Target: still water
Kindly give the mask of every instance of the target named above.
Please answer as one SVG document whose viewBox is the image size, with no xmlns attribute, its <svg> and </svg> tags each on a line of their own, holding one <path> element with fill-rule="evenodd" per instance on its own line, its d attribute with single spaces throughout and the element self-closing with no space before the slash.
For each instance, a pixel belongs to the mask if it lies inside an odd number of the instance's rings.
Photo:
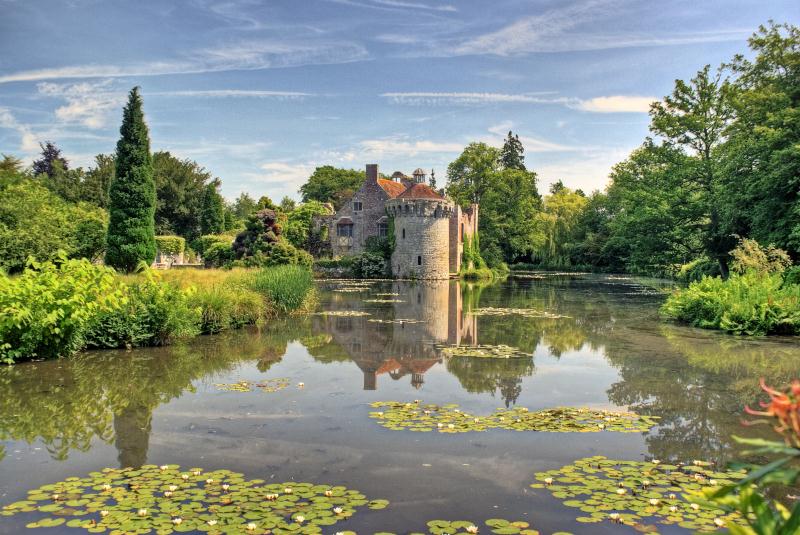
<svg viewBox="0 0 800 535">
<path fill-rule="evenodd" d="M 799 338 L 745 340 L 658 321 L 658 307 L 665 297 L 654 286 L 623 277 L 584 275 L 520 279 L 484 287 L 456 282 L 426 283 L 378 282 L 358 291 L 341 292 L 341 282 L 319 282 L 320 310 L 364 311 L 370 316 L 313 315 L 272 322 L 265 327 L 200 338 L 175 347 L 89 353 L 67 360 L 23 364 L 0 369 L 0 505 L 25 498 L 27 489 L 108 467 L 172 464 L 239 471 L 249 478 L 342 485 L 391 502 L 381 511 L 363 510 L 328 531 L 354 530 L 359 533 L 424 531 L 427 519 L 471 520 L 477 523 L 490 518 L 524 520 L 543 533 L 569 531 L 576 534 L 635 532 L 609 523 L 585 525 L 574 521 L 576 513 L 546 491 L 528 488 L 536 471 L 551 470 L 592 454 L 630 460 L 650 458 L 681 460 L 703 459 L 723 463 L 738 455 L 730 435 L 769 436 L 769 429 L 740 426 L 742 406 L 758 399 L 758 377 L 778 385 L 800 371 Z M 661 418 L 649 433 L 561 433 L 494 431 L 461 434 L 421 433 L 385 429 L 368 416 L 371 401 L 414 401 L 439 404 L 456 403 L 466 411 L 485 415 L 500 407 L 522 406 L 534 410 L 558 406 L 625 409 Z M 476 359 L 443 356 L 443 345 L 508 344 L 529 354 L 522 359 Z M 287 378 L 291 386 L 276 392 L 221 391 L 216 384 Z M 532 308 L 568 317 L 477 316 L 468 313 L 476 307 Z M 18 533 L 31 516 L 0 517 L 0 533 Z M 660 533 L 684 533 L 680 527 L 663 527 Z M 84 532 L 62 526 L 47 533 Z M 369 321 L 415 319 L 417 323 Z"/>
</svg>

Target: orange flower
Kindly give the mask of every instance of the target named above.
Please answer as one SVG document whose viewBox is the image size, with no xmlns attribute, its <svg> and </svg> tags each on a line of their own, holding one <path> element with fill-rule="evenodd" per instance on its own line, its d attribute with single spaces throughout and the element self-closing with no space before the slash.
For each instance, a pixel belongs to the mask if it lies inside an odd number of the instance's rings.
<svg viewBox="0 0 800 535">
<path fill-rule="evenodd" d="M 769 403 L 759 403 L 764 410 L 760 411 L 745 407 L 745 412 L 752 415 L 767 416 L 777 421 L 773 424 L 775 431 L 782 435 L 788 444 L 800 447 L 800 379 L 796 379 L 782 392 L 767 386 L 762 378 L 760 382 L 761 387 L 770 397 Z"/>
</svg>

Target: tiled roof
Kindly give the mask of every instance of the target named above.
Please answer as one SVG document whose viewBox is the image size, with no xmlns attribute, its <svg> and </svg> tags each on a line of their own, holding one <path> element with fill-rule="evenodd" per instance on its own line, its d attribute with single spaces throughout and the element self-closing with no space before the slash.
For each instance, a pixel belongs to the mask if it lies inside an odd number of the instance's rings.
<svg viewBox="0 0 800 535">
<path fill-rule="evenodd" d="M 418 183 L 413 185 L 401 193 L 397 198 L 412 199 L 418 198 L 419 199 L 430 199 L 445 200 L 441 195 L 426 184 Z"/>
<path fill-rule="evenodd" d="M 391 197 L 389 198 L 394 198 L 401 194 L 405 190 L 405 186 L 403 184 L 389 180 L 379 178 L 377 181 L 378 185 Z"/>
</svg>

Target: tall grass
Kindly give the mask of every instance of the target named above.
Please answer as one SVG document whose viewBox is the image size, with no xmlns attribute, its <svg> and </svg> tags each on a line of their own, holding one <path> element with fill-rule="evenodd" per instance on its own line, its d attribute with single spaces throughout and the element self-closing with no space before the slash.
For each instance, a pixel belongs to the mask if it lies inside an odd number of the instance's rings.
<svg viewBox="0 0 800 535">
<path fill-rule="evenodd" d="M 749 272 L 744 274 L 733 274 L 726 280 L 716 277 L 705 277 L 701 280 L 690 284 L 688 288 L 675 291 L 662 306 L 661 311 L 665 316 L 702 328 L 723 330 L 730 333 L 748 335 L 787 334 L 800 335 L 800 284 L 784 284 L 783 276 L 778 273 L 770 274 Z"/>
<path fill-rule="evenodd" d="M 286 265 L 262 269 L 252 275 L 248 286 L 267 298 L 276 311 L 284 313 L 299 311 L 307 307 L 313 294 L 313 281 L 311 273 L 307 268 L 293 265 Z"/>
</svg>

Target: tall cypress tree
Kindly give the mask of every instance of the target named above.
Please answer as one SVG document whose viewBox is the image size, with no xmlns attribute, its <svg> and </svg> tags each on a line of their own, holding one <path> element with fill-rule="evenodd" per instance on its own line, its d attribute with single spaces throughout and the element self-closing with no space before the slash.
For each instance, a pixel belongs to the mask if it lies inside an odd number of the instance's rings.
<svg viewBox="0 0 800 535">
<path fill-rule="evenodd" d="M 106 263 L 120 270 L 128 272 L 135 270 L 139 263 L 143 261 L 149 265 L 154 261 L 156 252 L 154 222 L 156 203 L 156 191 L 153 176 L 153 169 L 148 130 L 144 120 L 141 97 L 137 86 L 130 91 L 128 101 L 123 113 L 123 121 L 120 130 L 121 136 L 117 144 L 115 176 L 111 183 L 109 191 L 109 211 L 110 217 L 107 238 Z"/>
<path fill-rule="evenodd" d="M 205 187 L 201 211 L 201 231 L 203 235 L 212 234 L 218 234 L 224 231 L 224 202 L 222 197 L 218 191 L 219 183 L 218 179 L 208 183 Z"/>
</svg>

